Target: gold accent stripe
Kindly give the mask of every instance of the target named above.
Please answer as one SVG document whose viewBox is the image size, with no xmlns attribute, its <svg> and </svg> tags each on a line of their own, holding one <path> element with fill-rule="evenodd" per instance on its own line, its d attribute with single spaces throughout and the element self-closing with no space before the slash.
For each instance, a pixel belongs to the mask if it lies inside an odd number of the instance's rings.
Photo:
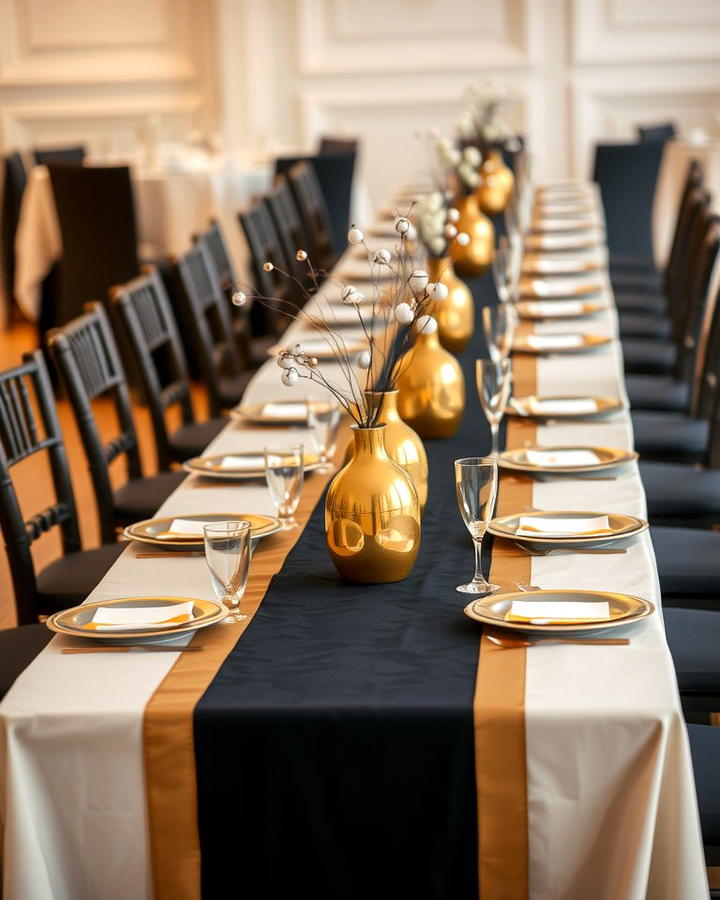
<svg viewBox="0 0 720 900">
<path fill-rule="evenodd" d="M 242 623 L 225 624 L 202 632 L 203 652 L 193 654 L 182 654 L 153 695 L 145 710 L 143 736 L 151 863 L 155 900 L 200 900 L 200 849 L 197 825 L 197 794 L 193 720 L 195 707 L 260 606 L 272 577 L 280 571 L 288 554 L 296 542 L 334 472 L 313 474 L 306 482 L 296 516 L 303 527 L 291 532 L 281 532 L 261 542 L 254 552 L 248 585 L 240 608 L 249 618 Z M 334 462 L 341 464 L 350 429 L 342 429 Z"/>
<path fill-rule="evenodd" d="M 526 647 L 509 649 L 493 644 L 484 633 L 481 640 L 473 708 L 478 826 L 478 865 L 479 895 L 482 900 L 521 900 L 529 895 L 526 743 L 525 738 L 525 685 Z M 515 583 L 529 583 L 531 579 L 531 557 L 509 543 L 495 538 L 489 579 L 509 589 L 515 589 Z M 532 505 L 533 482 L 529 478 L 504 473 L 500 475 L 497 515 L 516 513 Z M 536 360 L 530 357 L 513 357 L 514 392 L 518 395 L 534 394 L 536 390 Z M 515 449 L 536 438 L 536 426 L 532 421 L 508 418 L 506 443 L 507 449 Z"/>
</svg>

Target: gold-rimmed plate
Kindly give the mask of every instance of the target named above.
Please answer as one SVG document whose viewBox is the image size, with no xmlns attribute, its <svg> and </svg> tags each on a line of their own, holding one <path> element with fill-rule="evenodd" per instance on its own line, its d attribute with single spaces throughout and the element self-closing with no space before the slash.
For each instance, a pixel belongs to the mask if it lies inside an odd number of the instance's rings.
<svg viewBox="0 0 720 900">
<path fill-rule="evenodd" d="M 306 401 L 278 400 L 259 404 L 241 406 L 230 411 L 231 417 L 256 425 L 273 426 L 308 426 L 308 407 Z"/>
<path fill-rule="evenodd" d="M 184 597 L 160 596 L 145 596 L 139 597 L 118 598 L 80 605 L 51 615 L 46 621 L 47 627 L 54 632 L 70 636 L 112 643 L 148 643 L 174 640 L 181 636 L 215 624 L 227 616 L 227 609 L 216 601 Z M 106 631 L 90 630 L 85 627 L 90 621 L 97 608 L 117 606 L 123 608 L 132 608 L 172 606 L 185 602 L 193 602 L 193 617 L 191 621 L 168 628 L 154 628 L 145 626 L 119 631 Z"/>
<path fill-rule="evenodd" d="M 600 471 L 622 465 L 637 459 L 638 453 L 622 448 L 591 446 L 535 446 L 506 450 L 498 455 L 498 464 L 505 469 L 531 473 L 569 474 Z M 595 454 L 598 461 L 572 464 L 563 463 L 563 456 L 570 453 L 589 453 Z M 528 452 L 536 452 L 555 455 L 555 462 L 543 465 L 531 462 L 528 458 Z"/>
<path fill-rule="evenodd" d="M 537 510 L 510 514 L 492 519 L 488 526 L 488 532 L 497 537 L 505 538 L 520 543 L 561 546 L 584 546 L 615 541 L 636 536 L 648 529 L 648 524 L 645 520 L 625 514 L 580 510 Z M 588 520 L 588 526 L 595 520 L 606 518 L 609 527 L 585 532 L 562 533 L 561 523 L 570 520 Z M 537 533 L 519 532 L 521 519 L 531 519 L 558 520 L 558 532 L 539 531 Z"/>
<path fill-rule="evenodd" d="M 607 336 L 594 334 L 561 334 L 553 335 L 549 334 L 537 335 L 532 334 L 516 336 L 512 346 L 513 352 L 537 355 L 550 354 L 557 354 L 580 353 L 595 349 L 610 342 L 611 338 Z"/>
<path fill-rule="evenodd" d="M 594 632 L 628 625 L 647 617 L 655 611 L 653 602 L 631 595 L 613 592 L 578 590 L 537 590 L 533 591 L 503 593 L 477 598 L 465 607 L 464 612 L 471 619 L 485 625 L 518 632 L 539 635 Z M 531 603 L 565 602 L 608 603 L 609 617 L 591 621 L 561 623 L 539 618 L 526 622 L 510 621 L 506 618 L 515 599 Z"/>
<path fill-rule="evenodd" d="M 202 548 L 204 541 L 202 525 L 210 523 L 239 520 L 251 522 L 251 539 L 257 540 L 275 533 L 281 529 L 281 522 L 275 517 L 260 514 L 230 512 L 226 513 L 198 514 L 179 515 L 145 520 L 127 526 L 123 533 L 127 539 L 153 545 L 182 550 Z M 179 519 L 198 523 L 198 533 L 184 534 L 170 531 L 173 521 Z"/>
<path fill-rule="evenodd" d="M 595 315 L 607 307 L 601 303 L 590 301 L 560 299 L 562 300 L 542 300 L 522 301 L 516 302 L 516 309 L 520 318 L 525 320 L 536 321 L 555 320 L 579 318 Z"/>
<path fill-rule="evenodd" d="M 543 217 L 536 216 L 533 220 L 531 225 L 531 229 L 534 233 L 545 234 L 560 234 L 568 232 L 579 232 L 591 229 L 603 229 L 603 224 L 596 215 L 590 214 L 586 216 L 573 218 L 561 216 Z"/>
<path fill-rule="evenodd" d="M 299 341 L 303 352 L 309 357 L 314 357 L 319 360 L 330 361 L 336 358 L 337 350 L 327 339 L 318 337 L 314 337 Z M 368 344 L 365 338 L 360 339 L 353 335 L 343 335 L 344 350 L 349 355 L 358 354 L 367 349 Z M 286 345 L 278 343 L 268 348 L 267 353 L 270 358 L 276 356 L 282 351 L 288 349 Z"/>
<path fill-rule="evenodd" d="M 598 396 L 573 396 L 569 395 L 555 396 L 540 396 L 531 395 L 513 398 L 506 409 L 506 414 L 543 420 L 548 419 L 566 420 L 585 419 L 603 416 L 623 408 L 622 402 L 617 398 Z"/>
<path fill-rule="evenodd" d="M 590 275 L 589 277 L 578 279 L 572 279 L 565 277 L 547 277 L 539 279 L 521 279 L 519 286 L 519 296 L 523 299 L 546 299 L 579 298 L 601 292 L 604 288 L 604 283 L 599 277 Z"/>
<path fill-rule="evenodd" d="M 205 477 L 233 481 L 251 479 L 264 478 L 265 474 L 264 456 L 262 452 L 252 451 L 245 451 L 206 457 L 198 457 L 190 459 L 184 462 L 183 467 L 186 471 Z M 304 472 L 312 472 L 321 464 L 318 454 L 304 453 Z"/>
<path fill-rule="evenodd" d="M 579 233 L 557 234 L 528 234 L 525 239 L 525 249 L 530 250 L 574 250 L 601 246 L 601 239 L 596 230 Z"/>
<path fill-rule="evenodd" d="M 536 257 L 529 256 L 524 259 L 522 265 L 522 275 L 527 276 L 556 276 L 561 277 L 581 275 L 598 271 L 601 267 L 600 260 L 591 258 L 585 259 L 571 258 L 563 259 Z"/>
</svg>

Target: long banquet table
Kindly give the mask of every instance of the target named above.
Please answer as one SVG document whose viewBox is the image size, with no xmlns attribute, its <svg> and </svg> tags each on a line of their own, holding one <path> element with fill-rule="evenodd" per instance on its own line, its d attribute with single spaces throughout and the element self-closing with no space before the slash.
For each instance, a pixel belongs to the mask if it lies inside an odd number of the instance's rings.
<svg viewBox="0 0 720 900">
<path fill-rule="evenodd" d="M 310 519 L 294 547 L 286 535 L 265 539 L 255 551 L 244 609 L 252 620 L 239 626 L 222 625 L 197 635 L 201 653 L 60 655 L 67 641 L 57 636 L 24 672 L 0 706 L 3 730 L 4 897 L 10 899 L 148 898 L 285 897 L 299 890 L 318 898 L 563 898 L 705 898 L 707 889 L 691 763 L 672 663 L 665 640 L 652 546 L 647 533 L 629 543 L 626 554 L 530 556 L 495 541 L 490 576 L 511 590 L 519 580 L 549 588 L 606 589 L 640 595 L 657 603 L 658 613 L 626 630 L 630 646 L 543 645 L 526 651 L 495 648 L 461 612 L 465 602 L 454 586 L 472 571 L 472 545 L 455 507 L 452 459 L 488 451 L 489 438 L 474 387 L 474 359 L 486 350 L 479 329 L 460 358 L 467 384 L 467 408 L 459 433 L 447 441 L 427 441 L 431 484 L 419 559 L 411 577 L 397 585 L 359 586 L 340 582 L 324 548 L 321 497 L 328 475 L 307 476 L 300 517 Z M 582 322 L 579 329 L 615 338 L 591 354 L 514 359 L 516 393 L 625 395 L 616 315 L 606 281 L 607 310 Z M 596 509 L 644 516 L 645 501 L 636 463 L 604 479 L 502 477 L 498 509 Z M 138 546 L 131 544 L 93 593 L 92 600 L 149 593 L 212 597 L 203 558 L 137 559 Z M 631 423 L 626 409 L 604 420 L 539 426 L 520 420 L 507 425 L 507 444 L 633 446 Z M 274 512 L 266 487 L 255 482 L 201 489 L 193 475 L 163 504 L 162 514 Z M 208 449 L 215 453 L 256 448 L 285 435 L 232 421 Z M 281 396 L 277 367 L 272 360 L 254 377 L 245 402 L 260 402 Z M 488 277 L 471 284 L 478 308 L 496 299 Z M 577 322 L 536 324 L 537 333 L 578 330 Z"/>
</svg>

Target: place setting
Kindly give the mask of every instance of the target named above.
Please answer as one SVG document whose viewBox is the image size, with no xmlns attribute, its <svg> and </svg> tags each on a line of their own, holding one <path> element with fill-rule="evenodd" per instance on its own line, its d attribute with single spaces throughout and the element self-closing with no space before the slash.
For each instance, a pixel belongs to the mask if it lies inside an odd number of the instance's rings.
<svg viewBox="0 0 720 900">
<path fill-rule="evenodd" d="M 519 295 L 520 299 L 578 298 L 601 293 L 604 288 L 604 281 L 598 276 L 588 275 L 582 278 L 562 277 L 527 278 L 521 280 L 519 286 Z"/>
<path fill-rule="evenodd" d="M 531 321 L 540 321 L 587 318 L 595 315 L 608 308 L 600 302 L 575 300 L 553 300 L 543 301 L 523 300 L 516 303 L 515 308 L 520 319 Z"/>
<path fill-rule="evenodd" d="M 623 402 L 617 398 L 600 396 L 574 396 L 570 395 L 542 396 L 531 395 L 510 398 L 506 410 L 508 415 L 541 420 L 563 420 L 572 421 L 601 419 L 623 408 Z"/>
<path fill-rule="evenodd" d="M 516 335 L 512 346 L 513 353 L 536 354 L 534 355 L 581 353 L 594 350 L 607 344 L 611 341 L 610 337 L 605 335 L 582 333 L 562 333 L 554 334 L 548 333 L 538 334 Z"/>
</svg>

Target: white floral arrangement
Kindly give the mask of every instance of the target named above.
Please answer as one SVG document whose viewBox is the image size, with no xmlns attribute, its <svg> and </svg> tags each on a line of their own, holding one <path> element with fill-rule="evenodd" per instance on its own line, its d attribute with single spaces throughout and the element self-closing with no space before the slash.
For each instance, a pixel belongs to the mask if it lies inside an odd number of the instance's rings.
<svg viewBox="0 0 720 900">
<path fill-rule="evenodd" d="M 478 170 L 482 162 L 482 155 L 476 146 L 468 146 L 461 150 L 456 147 L 452 139 L 446 136 L 436 137 L 432 132 L 428 135 L 434 142 L 435 160 L 431 168 L 435 168 L 435 183 L 446 186 L 453 180 L 462 193 L 471 193 L 480 185 L 480 176 Z"/>
<path fill-rule="evenodd" d="M 296 258 L 307 265 L 311 290 L 301 285 L 306 301 L 311 301 L 310 311 L 280 300 L 281 310 L 291 319 L 308 322 L 324 336 L 332 351 L 337 371 L 332 375 L 326 374 L 320 360 L 303 349 L 302 342 L 281 349 L 276 358 L 282 384 L 290 388 L 306 380 L 321 386 L 331 393 L 359 427 L 374 427 L 377 423 L 382 409 L 368 402 L 365 392 L 383 392 L 393 390 L 399 374 L 400 362 L 411 348 L 419 334 L 431 334 L 437 330 L 437 321 L 427 312 L 433 304 L 446 298 L 449 290 L 441 282 L 430 282 L 427 272 L 414 266 L 410 242 L 414 229 L 409 217 L 412 210 L 395 218 L 394 227 L 398 237 L 395 248 L 372 249 L 367 245 L 363 231 L 354 224 L 348 232 L 348 244 L 364 248 L 368 266 L 368 287 L 359 288 L 341 279 L 330 277 L 320 284 L 320 271 L 315 269 L 306 251 L 298 248 Z M 341 305 L 354 310 L 368 348 L 358 353 L 349 350 L 339 326 L 335 311 Z M 238 306 L 244 306 L 250 297 L 266 303 L 278 303 L 277 299 L 235 289 L 231 301 Z M 265 271 L 276 271 L 288 279 L 293 276 L 271 262 L 264 262 Z"/>
<path fill-rule="evenodd" d="M 457 123 L 457 131 L 464 141 L 472 142 L 484 155 L 492 148 L 506 149 L 513 152 L 519 150 L 521 146 L 517 136 L 501 115 L 501 110 L 509 101 L 509 97 L 499 92 L 490 80 L 478 85 L 470 85 L 466 90 L 460 119 Z"/>
</svg>

